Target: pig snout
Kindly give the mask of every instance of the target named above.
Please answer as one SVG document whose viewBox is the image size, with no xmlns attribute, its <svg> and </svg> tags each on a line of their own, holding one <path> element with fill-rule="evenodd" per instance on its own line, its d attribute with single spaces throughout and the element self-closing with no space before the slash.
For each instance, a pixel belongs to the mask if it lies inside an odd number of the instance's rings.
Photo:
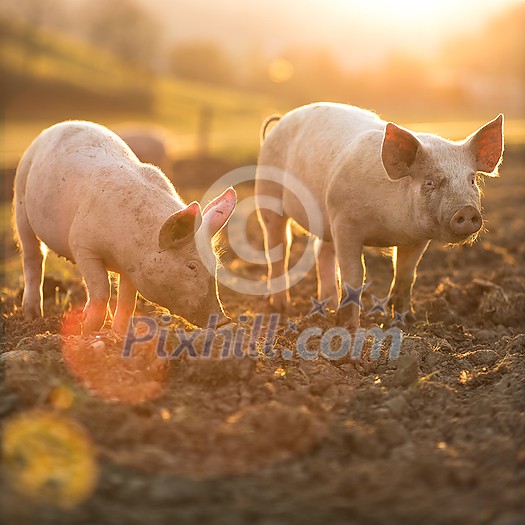
<svg viewBox="0 0 525 525">
<path fill-rule="evenodd" d="M 222 311 L 220 312 L 214 312 L 207 315 L 200 315 L 195 317 L 187 316 L 187 319 L 194 324 L 202 328 L 205 328 L 211 324 L 209 324 L 211 320 L 213 315 L 217 316 L 217 320 L 215 324 L 214 323 L 215 328 L 219 328 L 228 324 L 232 321 L 230 317 L 226 316 Z"/>
<path fill-rule="evenodd" d="M 481 228 L 482 222 L 482 218 L 480 213 L 473 205 L 468 205 L 461 208 L 455 212 L 450 221 L 450 229 L 456 234 L 466 236 L 473 234 Z"/>
</svg>

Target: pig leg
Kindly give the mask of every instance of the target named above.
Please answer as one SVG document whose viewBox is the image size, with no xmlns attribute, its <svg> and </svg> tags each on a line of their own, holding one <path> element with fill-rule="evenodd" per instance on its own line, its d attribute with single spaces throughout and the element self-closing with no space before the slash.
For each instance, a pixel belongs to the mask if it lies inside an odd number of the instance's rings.
<svg viewBox="0 0 525 525">
<path fill-rule="evenodd" d="M 362 251 L 363 247 L 362 242 L 356 239 L 352 238 L 349 224 L 343 224 L 338 227 L 335 224 L 335 249 L 336 257 L 340 267 L 342 290 L 341 301 L 337 313 L 336 320 L 337 324 L 345 327 L 350 331 L 355 331 L 359 326 L 360 304 L 361 292 L 365 275 L 365 265 Z"/>
<path fill-rule="evenodd" d="M 135 308 L 137 290 L 128 277 L 120 273 L 119 280 L 118 297 L 116 310 L 112 325 L 113 330 L 120 334 L 124 335 L 128 330 L 130 319 L 134 312 Z"/>
<path fill-rule="evenodd" d="M 84 309 L 83 333 L 88 334 L 94 331 L 100 330 L 104 324 L 107 312 L 110 295 L 110 282 L 107 270 L 105 268 L 102 260 L 91 254 L 83 251 L 81 254 L 74 254 L 78 267 L 82 274 L 87 287 L 88 295 L 88 300 Z"/>
<path fill-rule="evenodd" d="M 34 318 L 43 316 L 43 298 L 42 294 L 43 274 L 46 252 L 41 243 L 35 235 L 29 223 L 23 204 L 15 202 L 15 211 L 17 231 L 23 255 L 24 288 L 23 299 L 23 310 L 26 318 Z"/>
<path fill-rule="evenodd" d="M 331 299 L 327 305 L 331 308 L 336 309 L 338 305 L 339 291 L 338 293 L 339 286 L 337 272 L 337 266 L 335 256 L 335 252 L 333 243 L 324 241 L 318 238 L 315 242 L 316 265 L 317 281 L 317 294 L 319 300 Z"/>
<path fill-rule="evenodd" d="M 290 252 L 291 240 L 291 230 L 288 217 L 280 215 L 273 211 L 265 209 L 259 209 L 258 212 L 259 221 L 263 232 L 265 250 L 268 267 L 268 290 L 273 308 L 280 312 L 284 312 L 288 309 L 290 301 L 288 275 L 287 275 Z M 274 246 L 278 246 L 280 243 L 283 247 L 284 252 L 282 257 L 277 261 L 271 261 L 270 251 Z M 276 288 L 278 279 L 281 284 L 284 277 L 286 289 L 280 291 Z"/>
<path fill-rule="evenodd" d="M 410 322 L 415 322 L 414 310 L 411 303 L 412 289 L 416 279 L 416 269 L 430 241 L 426 240 L 413 246 L 399 246 L 394 248 L 392 260 L 393 264 L 394 275 L 390 290 L 390 296 L 389 303 L 398 313 L 408 312 L 406 319 Z"/>
</svg>

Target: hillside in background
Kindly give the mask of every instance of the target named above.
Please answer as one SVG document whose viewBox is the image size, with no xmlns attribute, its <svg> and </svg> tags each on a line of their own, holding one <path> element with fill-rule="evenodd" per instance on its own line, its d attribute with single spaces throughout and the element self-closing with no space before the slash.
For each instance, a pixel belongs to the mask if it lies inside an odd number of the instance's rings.
<svg viewBox="0 0 525 525">
<path fill-rule="evenodd" d="M 144 72 L 126 65 L 110 54 L 71 37 L 47 30 L 31 28 L 6 22 L 0 19 L 0 69 L 2 76 L 0 91 L 0 103 L 7 116 L 15 113 L 19 117 L 41 118 L 77 109 L 91 109 L 121 111 L 138 110 L 148 112 L 151 108 L 153 101 L 150 79 L 144 76 Z"/>
<path fill-rule="evenodd" d="M 13 166 L 29 142 L 45 127 L 63 119 L 82 119 L 93 120 L 111 126 L 127 121 L 152 122 L 163 125 L 174 134 L 176 154 L 193 153 L 197 146 L 197 135 L 204 113 L 207 120 L 210 153 L 227 155 L 234 158 L 254 157 L 258 146 L 258 131 L 261 122 L 268 114 L 282 108 L 268 96 L 252 95 L 238 89 L 209 85 L 154 73 L 138 66 L 133 66 L 111 54 L 70 36 L 43 29 L 36 30 L 4 23 L 0 28 L 0 105 L 3 116 L 3 137 L 0 143 L 1 164 Z"/>
</svg>

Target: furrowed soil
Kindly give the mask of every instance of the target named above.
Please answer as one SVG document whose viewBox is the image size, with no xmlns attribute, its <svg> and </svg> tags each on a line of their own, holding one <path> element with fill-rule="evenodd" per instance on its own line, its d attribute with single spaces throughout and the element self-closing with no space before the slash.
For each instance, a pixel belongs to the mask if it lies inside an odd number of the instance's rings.
<svg viewBox="0 0 525 525">
<path fill-rule="evenodd" d="M 525 522 L 525 148 L 508 148 L 499 179 L 487 179 L 483 185 L 486 230 L 473 246 L 444 247 L 432 242 L 420 265 L 414 293 L 417 323 L 398 326 L 404 331 L 399 357 L 389 358 L 387 345 L 376 359 L 366 343 L 363 359 L 332 360 L 323 355 L 304 360 L 294 349 L 300 333 L 316 326 L 325 332 L 335 326 L 333 313 L 308 315 L 316 289 L 314 269 L 292 289 L 293 309 L 290 319 L 282 318 L 272 347 L 255 338 L 236 347 L 239 353 L 251 352 L 251 357 L 219 359 L 223 339 L 213 341 L 210 359 L 189 359 L 187 346 L 176 359 L 160 359 L 154 355 L 158 340 L 138 345 L 127 360 L 122 357 L 123 340 L 107 328 L 89 337 L 78 336 L 78 309 L 84 299 L 79 277 L 46 281 L 45 318 L 34 321 L 22 319 L 19 289 L 5 287 L 1 296 L 0 415 L 4 441 L 0 483 L 0 524 L 90 524 L 239 523 L 480 524 L 517 525 Z M 366 250 L 367 279 L 371 284 L 365 293 L 362 323 L 365 328 L 388 323 L 385 317 L 368 315 L 373 298 L 386 296 L 391 278 L 391 260 L 375 250 Z M 254 331 L 255 315 L 263 313 L 266 330 L 270 312 L 264 297 L 242 295 L 221 286 L 221 297 L 236 324 L 233 333 Z M 164 328 L 168 348 L 177 348 L 182 328 L 189 339 L 193 329 L 178 318 L 169 322 L 155 306 L 140 301 L 139 310 L 158 319 Z M 242 278 L 263 279 L 265 268 L 244 262 L 227 249 L 222 263 Z M 12 269 L 18 256 L 8 233 L 4 240 L 5 268 Z M 201 186 L 180 189 L 187 202 L 202 195 L 208 186 L 203 177 Z M 251 216 L 248 230 L 256 245 L 261 236 Z M 319 353 L 320 336 L 311 338 L 307 349 Z M 294 245 L 295 258 L 307 240 L 299 235 Z M 204 349 L 204 333 L 194 338 L 195 348 Z"/>
</svg>

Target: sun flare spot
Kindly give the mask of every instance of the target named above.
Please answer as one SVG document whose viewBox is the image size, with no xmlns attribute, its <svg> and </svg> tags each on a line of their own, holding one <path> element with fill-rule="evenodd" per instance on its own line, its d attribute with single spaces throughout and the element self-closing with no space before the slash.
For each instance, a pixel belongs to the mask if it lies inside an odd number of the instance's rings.
<svg viewBox="0 0 525 525">
<path fill-rule="evenodd" d="M 8 421 L 4 427 L 4 437 L 2 450 L 7 480 L 16 491 L 32 499 L 67 508 L 73 507 L 84 501 L 92 494 L 98 479 L 98 466 L 93 445 L 85 430 L 74 421 L 56 414 L 42 411 L 33 411 L 24 413 Z"/>
<path fill-rule="evenodd" d="M 268 69 L 268 73 L 270 80 L 276 83 L 283 83 L 291 79 L 294 73 L 294 67 L 292 63 L 287 60 L 283 58 L 278 58 L 271 61 Z"/>
</svg>

